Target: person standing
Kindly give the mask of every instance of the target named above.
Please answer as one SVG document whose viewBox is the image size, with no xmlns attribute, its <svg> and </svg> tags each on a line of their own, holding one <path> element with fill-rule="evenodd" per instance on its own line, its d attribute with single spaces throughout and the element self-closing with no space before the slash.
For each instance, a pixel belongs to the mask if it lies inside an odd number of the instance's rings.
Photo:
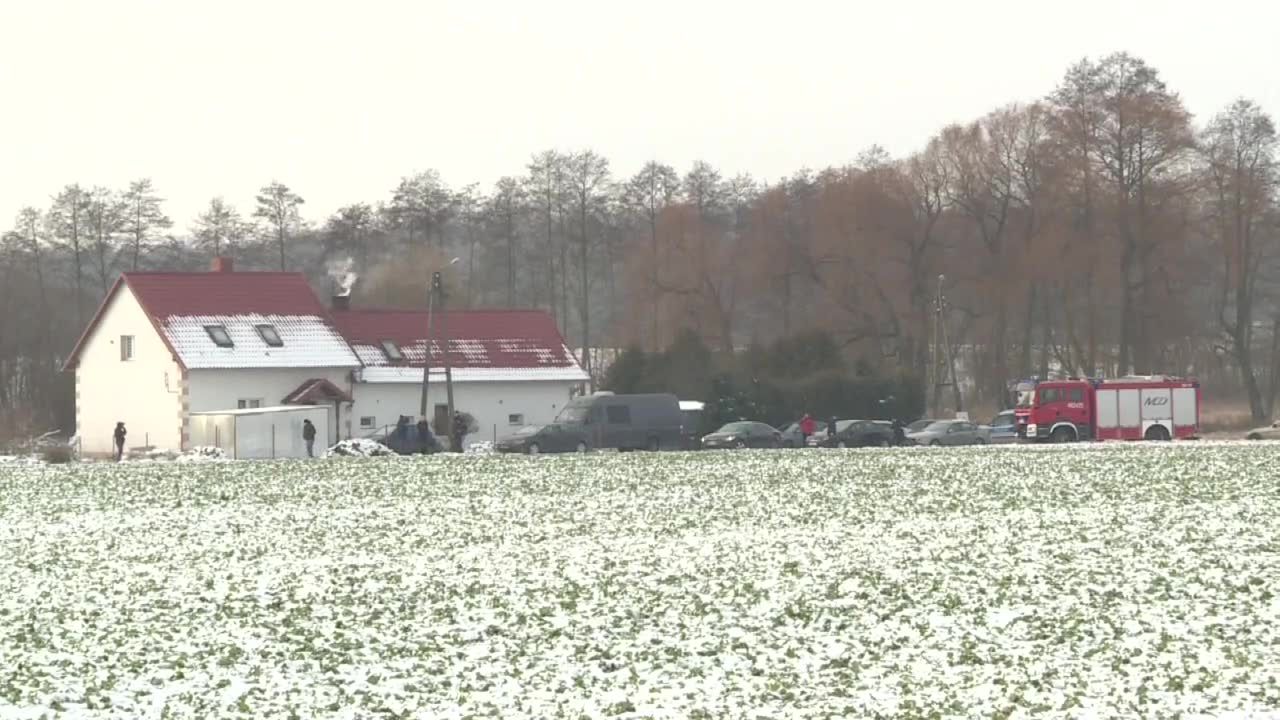
<svg viewBox="0 0 1280 720">
<path fill-rule="evenodd" d="M 114 430 L 113 437 L 115 449 L 115 459 L 118 463 L 122 460 L 127 434 L 126 428 L 124 422 L 118 422 Z"/>
<path fill-rule="evenodd" d="M 814 434 L 816 424 L 813 418 L 806 412 L 800 420 L 800 429 L 802 436 L 802 447 L 807 447 L 809 437 Z"/>
<path fill-rule="evenodd" d="M 451 427 L 451 434 L 453 442 L 453 451 L 459 453 L 463 452 L 463 444 L 465 436 L 467 432 L 466 421 L 460 411 L 456 411 L 453 417 Z"/>
<path fill-rule="evenodd" d="M 316 434 L 316 429 L 309 419 L 304 419 L 303 424 L 302 432 L 306 447 L 308 457 L 314 457 L 313 451 Z"/>
<path fill-rule="evenodd" d="M 836 428 L 837 424 L 837 420 L 835 416 L 831 416 L 827 422 L 826 431 L 829 440 L 835 437 L 837 430 Z"/>
</svg>

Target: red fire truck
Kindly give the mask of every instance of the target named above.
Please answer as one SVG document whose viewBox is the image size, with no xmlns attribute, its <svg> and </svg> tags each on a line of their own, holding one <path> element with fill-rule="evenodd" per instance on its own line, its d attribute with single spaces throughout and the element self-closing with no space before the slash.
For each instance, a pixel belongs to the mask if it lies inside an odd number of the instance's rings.
<svg viewBox="0 0 1280 720">
<path fill-rule="evenodd" d="M 1164 440 L 1193 438 L 1199 436 L 1200 386 L 1196 380 L 1159 376 L 1131 376 L 1114 379 L 1069 378 L 1064 380 L 1024 381 L 1016 385 L 1017 399 L 1015 410 L 1019 438 L 1028 441 L 1071 442 L 1079 440 Z"/>
</svg>

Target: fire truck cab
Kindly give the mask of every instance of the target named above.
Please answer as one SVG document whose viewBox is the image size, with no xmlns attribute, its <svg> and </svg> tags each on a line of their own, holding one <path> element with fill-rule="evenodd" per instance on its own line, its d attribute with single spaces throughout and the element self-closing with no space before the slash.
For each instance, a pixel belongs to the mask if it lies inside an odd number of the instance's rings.
<svg viewBox="0 0 1280 720">
<path fill-rule="evenodd" d="M 1200 388 L 1197 381 L 1165 376 L 1132 376 L 1105 380 L 1082 378 L 1021 383 L 1017 387 L 1016 411 L 1019 438 L 1028 441 L 1069 442 L 1088 440 L 1143 440 L 1154 441 L 1197 437 L 1199 433 Z"/>
</svg>

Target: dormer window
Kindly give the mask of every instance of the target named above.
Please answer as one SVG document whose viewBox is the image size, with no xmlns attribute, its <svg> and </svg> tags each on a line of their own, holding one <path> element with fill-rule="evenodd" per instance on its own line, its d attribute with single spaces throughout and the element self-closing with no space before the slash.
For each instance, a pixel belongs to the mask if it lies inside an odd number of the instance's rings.
<svg viewBox="0 0 1280 720">
<path fill-rule="evenodd" d="M 392 362 L 400 362 L 404 360 L 403 354 L 399 347 L 392 340 L 382 340 L 380 343 L 382 349 L 388 360 Z"/>
<path fill-rule="evenodd" d="M 260 324 L 255 327 L 259 335 L 266 344 L 271 347 L 283 347 L 283 342 L 274 326 L 269 324 Z"/>
<path fill-rule="evenodd" d="M 224 348 L 232 348 L 234 344 L 227 331 L 224 325 L 209 325 L 204 328 L 216 346 Z"/>
</svg>

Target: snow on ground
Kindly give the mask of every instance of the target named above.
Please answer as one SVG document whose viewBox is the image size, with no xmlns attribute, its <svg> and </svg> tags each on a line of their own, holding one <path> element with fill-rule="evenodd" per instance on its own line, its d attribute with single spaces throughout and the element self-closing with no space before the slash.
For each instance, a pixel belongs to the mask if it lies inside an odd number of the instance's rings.
<svg viewBox="0 0 1280 720">
<path fill-rule="evenodd" d="M 347 456 L 354 457 L 372 457 L 397 455 L 394 451 L 383 444 L 375 440 L 360 438 L 354 438 L 340 441 L 324 453 L 326 458 Z"/>
<path fill-rule="evenodd" d="M 1280 707 L 1280 546 L 1280 445 L 1165 444 L 1022 449 L 598 454 L 552 457 L 444 454 L 389 463 L 290 461 L 250 463 L 0 466 L 0 717 L 202 718 L 225 717 L 832 717 L 1153 717 L 1260 713 Z"/>
</svg>

